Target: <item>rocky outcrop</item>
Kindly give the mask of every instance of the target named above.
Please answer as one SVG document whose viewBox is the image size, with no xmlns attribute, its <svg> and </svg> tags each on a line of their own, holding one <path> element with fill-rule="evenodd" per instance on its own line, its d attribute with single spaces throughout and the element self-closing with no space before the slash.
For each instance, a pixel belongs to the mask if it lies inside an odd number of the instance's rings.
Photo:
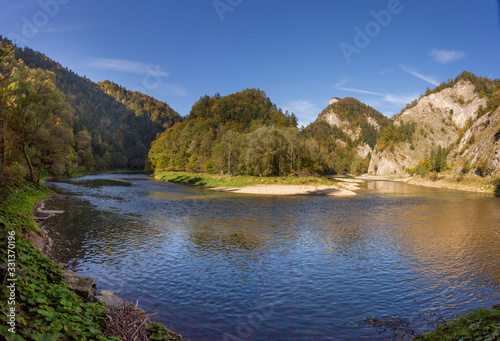
<svg viewBox="0 0 500 341">
<path fill-rule="evenodd" d="M 330 110 L 324 114 L 323 119 L 331 126 L 336 126 L 340 128 L 352 141 L 356 140 L 360 137 L 361 131 L 361 127 L 353 127 L 349 121 L 345 120 L 341 120 L 337 114 L 332 110 Z"/>
<path fill-rule="evenodd" d="M 466 80 L 460 80 L 453 86 L 421 98 L 415 106 L 403 112 L 394 122 L 396 128 L 404 123 L 415 123 L 415 129 L 411 141 L 395 142 L 392 148 L 382 148 L 379 142 L 374 149 L 369 167 L 369 173 L 380 175 L 405 174 L 410 168 L 418 166 L 425 155 L 429 156 L 432 150 L 438 146 L 447 148 L 455 144 L 460 138 L 465 128 L 478 117 L 478 109 L 486 104 L 486 99 L 480 97 L 472 83 Z"/>
<path fill-rule="evenodd" d="M 359 145 L 358 146 L 356 149 L 356 155 L 361 158 L 364 159 L 368 158 L 370 154 L 372 151 L 371 147 L 368 144 L 364 143 Z"/>
<path fill-rule="evenodd" d="M 95 296 L 95 299 L 105 304 L 108 309 L 120 309 L 125 306 L 130 307 L 135 313 L 138 316 L 142 319 L 146 319 L 146 314 L 144 310 L 136 305 L 135 305 L 128 301 L 115 295 L 113 291 L 106 290 L 102 290 L 99 294 Z"/>
<path fill-rule="evenodd" d="M 339 101 L 339 99 L 334 97 L 330 99 L 329 104 L 330 105 L 331 105 Z"/>
<path fill-rule="evenodd" d="M 69 289 L 73 291 L 85 300 L 92 301 L 99 301 L 105 304 L 110 309 L 120 309 L 125 306 L 126 306 L 135 311 L 140 318 L 145 319 L 146 315 L 145 311 L 137 306 L 126 300 L 115 295 L 114 291 L 103 290 L 96 296 L 96 287 L 95 280 L 92 278 L 82 276 L 71 270 L 63 270 L 63 274 L 65 278 L 65 281 Z"/>
<path fill-rule="evenodd" d="M 454 126 L 459 129 L 464 127 L 469 119 L 476 119 L 479 107 L 486 105 L 486 99 L 482 98 L 476 93 L 474 85 L 469 81 L 460 80 L 454 86 L 421 98 L 416 106 L 403 112 L 395 122 L 411 121 L 424 123 L 431 127 Z"/>
<path fill-rule="evenodd" d="M 476 121 L 472 125 L 464 134 L 461 140 L 452 150 L 449 154 L 447 160 L 448 165 L 454 169 L 456 173 L 466 173 L 471 171 L 479 175 L 495 175 L 500 176 L 500 107 L 494 112 L 483 116 Z"/>
<path fill-rule="evenodd" d="M 69 288 L 81 297 L 86 300 L 95 295 L 96 293 L 96 285 L 94 279 L 89 277 L 85 277 L 78 274 L 70 270 L 63 270 L 63 274 L 65 278 L 65 282 L 66 282 Z"/>
</svg>

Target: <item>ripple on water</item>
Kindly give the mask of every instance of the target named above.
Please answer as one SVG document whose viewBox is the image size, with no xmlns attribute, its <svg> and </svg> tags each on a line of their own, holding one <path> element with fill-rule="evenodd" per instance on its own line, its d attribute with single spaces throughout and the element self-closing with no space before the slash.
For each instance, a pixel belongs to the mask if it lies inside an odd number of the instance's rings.
<svg viewBox="0 0 500 341">
<path fill-rule="evenodd" d="M 95 277 L 99 289 L 109 289 L 130 300 L 140 299 L 143 307 L 150 308 L 158 304 L 156 318 L 191 339 L 217 340 L 244 335 L 255 340 L 282 339 L 316 340 L 369 339 L 385 338 L 366 328 L 348 326 L 349 322 L 359 322 L 370 316 L 400 315 L 411 319 L 428 309 L 449 316 L 478 305 L 487 306 L 499 300 L 500 276 L 500 198 L 423 188 L 404 184 L 370 183 L 353 198 L 243 196 L 219 193 L 155 181 L 140 175 L 97 175 L 50 185 L 60 191 L 74 195 L 82 200 L 63 200 L 48 202 L 48 207 L 65 209 L 65 214 L 45 220 L 46 228 L 54 242 L 53 254 L 60 260 L 85 275 Z"/>
</svg>

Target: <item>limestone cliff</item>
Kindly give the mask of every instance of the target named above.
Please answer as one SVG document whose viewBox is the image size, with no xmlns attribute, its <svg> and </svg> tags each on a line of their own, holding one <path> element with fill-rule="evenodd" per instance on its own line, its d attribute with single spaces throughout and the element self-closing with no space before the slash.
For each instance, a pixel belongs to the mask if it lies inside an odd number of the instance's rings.
<svg viewBox="0 0 500 341">
<path fill-rule="evenodd" d="M 448 165 L 457 173 L 464 173 L 473 172 L 479 175 L 495 175 L 500 176 L 500 108 L 498 108 L 492 113 L 486 114 L 473 123 L 471 127 L 466 131 L 460 141 L 451 151 L 448 156 L 447 161 Z"/>
<path fill-rule="evenodd" d="M 384 133 L 374 149 L 368 171 L 376 175 L 404 174 L 419 165 L 425 156 L 430 156 L 432 150 L 440 146 L 450 152 L 447 159 L 448 167 L 459 172 L 466 166 L 465 171 L 470 171 L 480 167 L 486 167 L 488 173 L 495 172 L 500 169 L 499 149 L 500 127 L 500 115 L 493 102 L 498 96 L 494 82 L 468 73 L 464 73 L 455 80 L 445 83 L 433 91 L 429 91 L 415 103 L 397 117 L 394 121 L 394 128 L 396 132 L 401 125 L 412 125 L 413 129 L 410 137 L 403 141 L 396 139 L 388 147 L 384 141 Z M 489 113 L 486 108 L 493 108 Z M 477 91 L 484 88 L 486 91 Z"/>
</svg>

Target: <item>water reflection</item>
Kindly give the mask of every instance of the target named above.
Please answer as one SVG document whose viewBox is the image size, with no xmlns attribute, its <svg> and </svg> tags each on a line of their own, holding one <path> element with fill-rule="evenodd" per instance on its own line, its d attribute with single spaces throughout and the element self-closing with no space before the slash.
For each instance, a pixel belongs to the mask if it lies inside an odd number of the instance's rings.
<svg viewBox="0 0 500 341">
<path fill-rule="evenodd" d="M 111 289 L 129 300 L 142 296 L 141 303 L 151 307 L 160 302 L 157 318 L 190 339 L 221 340 L 226 333 L 236 337 L 242 322 L 258 316 L 249 338 L 257 340 L 280 339 L 317 340 L 340 339 L 377 339 L 372 330 L 349 327 L 348 322 L 374 315 L 400 314 L 411 318 L 432 308 L 447 316 L 480 305 L 488 306 L 499 299 L 500 264 L 500 199 L 491 196 L 439 190 L 388 182 L 369 182 L 364 185 L 358 196 L 350 198 L 304 197 L 264 197 L 226 194 L 154 181 L 144 176 L 100 175 L 52 185 L 60 191 L 76 195 L 78 200 L 58 199 L 47 204 L 66 213 L 47 220 L 46 227 L 53 241 L 52 255 L 77 271 L 96 278 L 99 289 Z"/>
</svg>

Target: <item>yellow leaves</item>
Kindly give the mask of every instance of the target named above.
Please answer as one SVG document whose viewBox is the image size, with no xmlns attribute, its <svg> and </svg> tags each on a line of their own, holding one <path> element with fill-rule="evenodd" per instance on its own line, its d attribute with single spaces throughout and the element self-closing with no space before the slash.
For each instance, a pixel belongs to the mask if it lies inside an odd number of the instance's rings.
<svg viewBox="0 0 500 341">
<path fill-rule="evenodd" d="M 9 91 L 13 91 L 18 90 L 20 86 L 20 82 L 18 81 L 14 82 L 12 82 L 12 83 L 7 86 L 9 87 L 7 87 Z"/>
<path fill-rule="evenodd" d="M 419 166 L 420 167 L 429 171 L 433 170 L 432 169 L 432 164 L 428 156 L 426 155 L 425 155 L 422 160 Z"/>
</svg>

